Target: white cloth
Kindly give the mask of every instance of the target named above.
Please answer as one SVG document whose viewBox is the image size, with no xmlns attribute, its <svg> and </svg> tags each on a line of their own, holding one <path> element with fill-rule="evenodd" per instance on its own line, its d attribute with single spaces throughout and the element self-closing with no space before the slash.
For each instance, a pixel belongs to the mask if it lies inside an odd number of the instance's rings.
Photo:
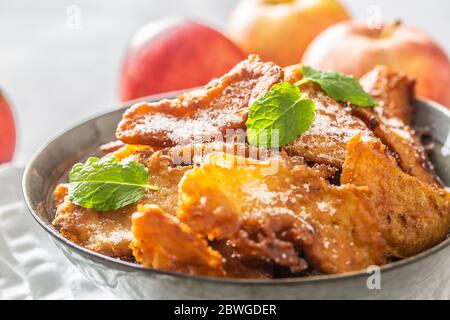
<svg viewBox="0 0 450 320">
<path fill-rule="evenodd" d="M 49 238 L 45 232 L 34 220 L 27 209 L 22 196 L 21 181 L 23 169 L 17 168 L 12 165 L 0 165 L 0 299 L 113 299 L 110 294 L 102 291 L 93 285 L 68 261 Z"/>
</svg>

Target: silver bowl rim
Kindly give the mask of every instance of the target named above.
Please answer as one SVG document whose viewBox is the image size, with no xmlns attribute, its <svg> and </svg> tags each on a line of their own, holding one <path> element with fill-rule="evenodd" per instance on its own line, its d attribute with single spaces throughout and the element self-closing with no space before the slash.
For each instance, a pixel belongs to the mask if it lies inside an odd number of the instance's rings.
<svg viewBox="0 0 450 320">
<path fill-rule="evenodd" d="M 355 271 L 330 275 L 316 275 L 312 276 L 272 279 L 247 279 L 225 278 L 194 275 L 148 268 L 142 266 L 136 263 L 129 262 L 97 253 L 76 244 L 63 237 L 56 229 L 50 227 L 44 222 L 33 208 L 32 202 L 29 196 L 28 183 L 34 163 L 41 154 L 46 151 L 47 147 L 62 136 L 81 125 L 88 122 L 120 110 L 126 110 L 131 104 L 148 101 L 155 101 L 166 98 L 172 98 L 185 91 L 177 91 L 154 95 L 133 100 L 123 103 L 118 107 L 105 111 L 96 114 L 78 122 L 57 134 L 40 147 L 34 154 L 25 169 L 22 180 L 22 188 L 24 199 L 28 209 L 32 216 L 42 228 L 56 240 L 66 246 L 76 251 L 86 257 L 93 258 L 103 263 L 111 264 L 122 270 L 146 273 L 150 275 L 158 275 L 171 277 L 181 279 L 232 285 L 268 285 L 272 286 L 279 285 L 305 285 L 315 283 L 321 283 L 325 282 L 329 283 L 367 277 L 368 273 L 364 270 Z M 447 239 L 436 245 L 416 255 L 383 265 L 379 267 L 381 272 L 388 272 L 408 265 L 425 258 L 445 248 L 450 245 L 450 236 Z M 421 98 L 416 101 L 429 105 L 444 114 L 450 119 L 450 110 L 436 102 L 426 99 Z"/>
</svg>

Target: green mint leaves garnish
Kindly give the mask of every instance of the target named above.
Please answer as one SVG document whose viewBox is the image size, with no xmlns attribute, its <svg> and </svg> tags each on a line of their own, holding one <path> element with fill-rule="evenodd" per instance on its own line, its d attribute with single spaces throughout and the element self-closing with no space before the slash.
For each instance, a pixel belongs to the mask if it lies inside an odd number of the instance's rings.
<svg viewBox="0 0 450 320">
<path fill-rule="evenodd" d="M 307 66 L 302 66 L 303 79 L 296 83 L 297 86 L 310 81 L 317 83 L 329 96 L 337 101 L 344 102 L 348 102 L 359 107 L 373 107 L 377 106 L 377 103 L 373 97 L 366 92 L 364 90 L 356 78 L 352 76 L 347 76 L 337 72 L 327 72 L 316 70 Z"/>
<path fill-rule="evenodd" d="M 91 157 L 84 164 L 80 163 L 74 165 L 69 175 L 69 200 L 76 204 L 85 208 L 92 208 L 98 211 L 107 211 L 116 210 L 138 201 L 145 196 L 145 189 L 158 190 L 158 188 L 148 184 L 148 172 L 146 167 L 136 162 L 118 162 L 114 157 L 103 159 Z"/>
<path fill-rule="evenodd" d="M 247 122 L 247 141 L 252 145 L 270 148 L 281 147 L 291 142 L 310 128 L 314 120 L 315 114 L 315 106 L 312 100 L 303 97 L 298 87 L 287 82 L 274 85 L 269 91 L 251 105 Z M 276 141 L 271 141 L 275 138 Z"/>
</svg>

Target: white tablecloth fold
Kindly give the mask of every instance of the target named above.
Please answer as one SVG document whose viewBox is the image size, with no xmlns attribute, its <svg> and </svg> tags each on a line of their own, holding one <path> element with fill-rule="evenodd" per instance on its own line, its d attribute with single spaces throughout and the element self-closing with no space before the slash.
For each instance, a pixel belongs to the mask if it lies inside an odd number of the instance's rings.
<svg viewBox="0 0 450 320">
<path fill-rule="evenodd" d="M 1 165 L 0 170 L 0 299 L 107 299 L 114 298 L 109 294 L 102 291 L 93 285 L 72 265 L 68 261 L 49 238 L 45 232 L 34 220 L 27 209 L 22 196 L 21 181 L 23 169 L 8 165 Z"/>
</svg>

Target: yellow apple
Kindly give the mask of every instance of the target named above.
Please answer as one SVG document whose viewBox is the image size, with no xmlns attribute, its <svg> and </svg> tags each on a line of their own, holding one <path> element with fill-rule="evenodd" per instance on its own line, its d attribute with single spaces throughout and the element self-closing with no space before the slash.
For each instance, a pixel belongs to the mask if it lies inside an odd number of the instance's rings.
<svg viewBox="0 0 450 320">
<path fill-rule="evenodd" d="M 417 95 L 439 102 L 450 107 L 450 62 L 446 54 L 429 36 L 414 28 L 397 23 L 385 24 L 381 29 L 370 29 L 364 23 L 350 22 L 343 22 L 327 29 L 316 38 L 308 48 L 302 60 L 303 64 L 324 70 L 334 70 L 360 77 L 377 65 L 387 65 L 394 69 L 405 73 L 417 81 L 416 91 Z"/>
<path fill-rule="evenodd" d="M 298 63 L 310 42 L 323 30 L 336 23 L 349 19 L 349 15 L 339 1 L 335 0 L 242 0 L 234 10 L 227 27 L 227 35 L 248 54 L 253 53 L 259 54 L 264 61 L 272 61 L 282 66 Z"/>
</svg>

